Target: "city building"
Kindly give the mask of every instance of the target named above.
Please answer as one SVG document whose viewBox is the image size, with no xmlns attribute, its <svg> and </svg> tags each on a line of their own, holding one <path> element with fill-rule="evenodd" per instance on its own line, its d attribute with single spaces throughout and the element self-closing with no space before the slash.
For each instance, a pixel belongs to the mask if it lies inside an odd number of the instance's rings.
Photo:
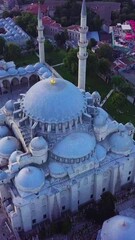
<svg viewBox="0 0 135 240">
<path fill-rule="evenodd" d="M 135 146 L 133 138 L 134 130 L 134 126 L 130 123 L 122 124 L 112 120 L 106 111 L 100 107 L 101 96 L 98 92 L 89 93 L 85 91 L 87 48 L 88 43 L 86 38 L 87 30 L 86 11 L 85 0 L 83 0 L 81 15 L 80 33 L 78 59 L 79 70 L 78 71 L 78 88 L 68 81 L 54 75 L 48 77 L 46 74 L 42 75 L 45 70 L 46 64 L 42 63 L 24 68 L 18 69 L 19 74 L 26 71 L 30 73 L 34 72 L 36 67 L 43 65 L 41 69 L 37 71 L 38 78 L 38 82 L 29 89 L 25 94 L 21 94 L 17 101 L 9 100 L 0 110 L 0 195 L 2 208 L 4 208 L 10 220 L 12 227 L 18 231 L 22 230 L 26 232 L 32 229 L 33 226 L 48 219 L 51 221 L 60 217 L 62 213 L 68 210 L 72 212 L 78 211 L 79 206 L 88 202 L 93 199 L 98 200 L 103 192 L 110 191 L 114 194 L 117 191 L 121 189 L 121 186 L 134 181 L 135 169 Z M 6 71 L 1 70 L 0 74 L 3 74 L 3 81 L 7 79 Z M 14 71 L 15 68 L 11 68 L 10 73 Z M 42 24 L 42 22 L 38 17 L 38 21 Z"/>
<path fill-rule="evenodd" d="M 14 21 L 10 17 L 3 19 L 2 17 L 0 20 L 0 37 L 3 37 L 7 43 L 7 44 L 12 43 L 14 43 L 22 47 L 24 47 L 25 46 L 27 41 L 31 39 L 30 38 L 28 34 L 23 31 L 20 27 L 16 25 Z"/>
</svg>

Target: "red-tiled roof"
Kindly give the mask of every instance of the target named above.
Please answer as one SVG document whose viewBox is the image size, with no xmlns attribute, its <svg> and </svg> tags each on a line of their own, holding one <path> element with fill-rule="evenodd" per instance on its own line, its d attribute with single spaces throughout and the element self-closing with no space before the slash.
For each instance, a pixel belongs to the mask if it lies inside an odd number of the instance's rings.
<svg viewBox="0 0 135 240">
<path fill-rule="evenodd" d="M 38 4 L 36 3 L 31 3 L 33 4 L 29 4 L 26 9 L 27 12 L 30 12 L 34 14 L 38 14 Z M 44 4 L 42 4 L 41 7 L 41 11 L 44 15 L 46 13 L 48 9 L 46 5 Z"/>
<path fill-rule="evenodd" d="M 67 26 L 67 30 L 79 31 L 79 27 L 81 26 L 77 25 L 72 25 L 68 27 Z"/>
<path fill-rule="evenodd" d="M 45 15 L 42 19 L 43 21 L 43 25 L 51 26 L 61 28 L 62 27 L 61 24 L 57 23 L 56 21 L 51 19 L 50 17 L 46 16 Z"/>
</svg>

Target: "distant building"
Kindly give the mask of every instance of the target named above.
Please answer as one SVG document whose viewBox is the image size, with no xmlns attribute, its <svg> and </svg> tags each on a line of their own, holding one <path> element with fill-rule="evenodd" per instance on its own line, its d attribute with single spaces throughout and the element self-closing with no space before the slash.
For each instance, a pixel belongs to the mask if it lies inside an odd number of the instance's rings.
<svg viewBox="0 0 135 240">
<path fill-rule="evenodd" d="M 12 19 L 8 17 L 9 18 L 3 19 L 1 17 L 0 22 L 0 36 L 4 38 L 7 43 L 7 44 L 12 43 L 14 43 L 18 45 L 19 46 L 20 46 L 24 47 L 26 43 L 30 38 L 28 34 L 22 30 L 19 26 L 17 26 L 13 20 L 14 19 Z"/>
</svg>

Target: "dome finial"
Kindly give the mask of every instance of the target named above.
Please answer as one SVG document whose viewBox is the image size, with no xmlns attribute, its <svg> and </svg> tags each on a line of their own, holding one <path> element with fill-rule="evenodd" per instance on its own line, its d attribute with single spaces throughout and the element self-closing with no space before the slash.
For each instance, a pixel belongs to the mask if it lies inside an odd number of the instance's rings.
<svg viewBox="0 0 135 240">
<path fill-rule="evenodd" d="M 53 74 L 50 81 L 50 82 L 52 85 L 56 84 L 56 80 Z"/>
</svg>

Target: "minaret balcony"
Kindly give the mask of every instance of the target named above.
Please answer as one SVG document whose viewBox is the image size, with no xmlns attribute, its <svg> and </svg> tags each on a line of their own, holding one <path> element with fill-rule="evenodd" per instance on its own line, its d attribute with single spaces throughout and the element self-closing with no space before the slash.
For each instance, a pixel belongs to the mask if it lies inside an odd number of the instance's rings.
<svg viewBox="0 0 135 240">
<path fill-rule="evenodd" d="M 80 41 L 78 41 L 78 46 L 84 48 L 86 48 L 88 45 L 88 40 L 82 42 Z"/>
<path fill-rule="evenodd" d="M 88 53 L 80 54 L 78 51 L 77 56 L 79 60 L 84 60 L 88 58 Z"/>
<path fill-rule="evenodd" d="M 43 31 L 44 30 L 44 26 L 40 25 L 42 26 L 37 26 L 37 30 L 39 31 Z"/>
<path fill-rule="evenodd" d="M 79 30 L 79 32 L 84 34 L 85 33 L 89 32 L 88 31 L 88 27 L 87 26 L 85 27 L 81 27 L 80 25 Z"/>
<path fill-rule="evenodd" d="M 45 39 L 44 37 L 38 37 L 37 40 L 38 42 L 43 43 L 44 43 Z"/>
</svg>

